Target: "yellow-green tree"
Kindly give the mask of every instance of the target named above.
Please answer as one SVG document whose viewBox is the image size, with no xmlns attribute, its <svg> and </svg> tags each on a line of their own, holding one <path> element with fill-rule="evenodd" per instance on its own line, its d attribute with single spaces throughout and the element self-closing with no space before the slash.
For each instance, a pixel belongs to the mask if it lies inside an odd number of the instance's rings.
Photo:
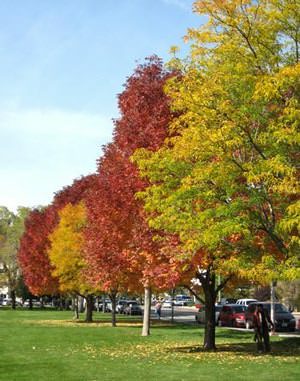
<svg viewBox="0 0 300 381">
<path fill-rule="evenodd" d="M 93 301 L 93 294 L 95 290 L 89 285 L 86 279 L 86 264 L 83 257 L 83 251 L 84 239 L 83 230 L 86 224 L 86 214 L 84 202 L 73 205 L 68 203 L 59 213 L 59 222 L 55 230 L 50 236 L 51 245 L 48 253 L 53 269 L 53 275 L 59 279 L 59 288 L 61 292 L 79 295 L 83 296 L 86 300 L 86 322 L 92 321 Z"/>
<path fill-rule="evenodd" d="M 284 277 L 294 278 L 299 277 L 299 134 L 300 71 L 299 56 L 300 1 L 270 0 L 199 0 L 194 3 L 194 11 L 208 16 L 208 23 L 199 29 L 189 30 L 187 38 L 192 42 L 190 54 L 183 62 L 175 58 L 171 62 L 183 75 L 169 81 L 167 92 L 173 101 L 173 108 L 179 115 L 170 126 L 172 135 L 158 152 L 139 151 L 135 157 L 142 174 L 148 178 L 152 186 L 140 195 L 144 200 L 151 227 L 179 235 L 180 240 L 179 254 L 192 258 L 199 257 L 199 278 L 205 294 L 207 319 L 204 348 L 215 349 L 215 336 L 213 320 L 217 287 L 215 283 L 216 274 L 222 274 L 225 281 L 233 275 L 266 282 L 275 278 Z"/>
<path fill-rule="evenodd" d="M 4 286 L 8 287 L 9 294 L 12 300 L 12 309 L 15 309 L 16 305 L 16 294 L 18 283 L 21 277 L 21 273 L 18 261 L 17 255 L 20 243 L 20 239 L 24 230 L 24 222 L 26 217 L 29 212 L 29 208 L 23 207 L 19 207 L 17 213 L 15 214 L 7 209 L 6 207 L 0 206 L 0 287 Z"/>
</svg>

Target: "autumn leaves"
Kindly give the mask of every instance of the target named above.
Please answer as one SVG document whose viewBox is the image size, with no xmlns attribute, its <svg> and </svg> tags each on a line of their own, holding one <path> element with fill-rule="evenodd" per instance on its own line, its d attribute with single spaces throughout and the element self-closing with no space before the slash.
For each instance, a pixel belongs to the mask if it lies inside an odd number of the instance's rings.
<svg viewBox="0 0 300 381">
<path fill-rule="evenodd" d="M 84 283 L 113 295 L 122 291 L 137 291 L 146 286 L 161 289 L 188 282 L 192 275 L 198 277 L 202 285 L 208 306 L 213 306 L 216 296 L 215 276 L 222 276 L 221 288 L 234 276 L 264 282 L 282 277 L 291 278 L 299 277 L 299 104 L 300 99 L 299 28 L 299 3 L 285 0 L 226 0 L 197 0 L 194 6 L 195 11 L 208 17 L 208 23 L 198 29 L 189 30 L 187 38 L 192 43 L 189 55 L 183 61 L 174 56 L 167 71 L 158 58 L 152 57 L 144 65 L 140 65 L 126 83 L 125 90 L 119 97 L 120 118 L 115 123 L 113 142 L 104 148 L 104 154 L 98 161 L 97 174 L 77 181 L 56 196 L 52 205 L 41 211 L 33 211 L 28 219 L 20 251 L 20 260 L 26 282 L 34 293 L 45 293 L 53 290 L 54 283 L 63 291 L 62 265 L 71 252 L 79 256 L 77 265 L 66 266 L 66 271 L 84 272 Z M 61 210 L 70 203 L 74 206 L 66 229 L 74 228 L 74 247 L 65 248 L 67 233 L 58 234 L 65 214 Z M 205 338 L 208 349 L 214 347 L 212 330 Z M 57 262 L 52 254 L 55 246 L 62 255 Z M 79 202 L 83 202 L 84 216 L 76 211 Z M 80 237 L 80 246 L 75 246 L 77 233 Z"/>
</svg>

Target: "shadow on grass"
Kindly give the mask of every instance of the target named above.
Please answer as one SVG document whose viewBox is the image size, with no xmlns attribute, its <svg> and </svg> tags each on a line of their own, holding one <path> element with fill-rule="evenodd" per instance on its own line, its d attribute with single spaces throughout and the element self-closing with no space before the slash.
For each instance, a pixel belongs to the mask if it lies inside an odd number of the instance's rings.
<svg viewBox="0 0 300 381">
<path fill-rule="evenodd" d="M 271 343 L 271 352 L 266 354 L 275 357 L 296 357 L 300 356 L 300 339 L 296 338 L 288 338 L 278 341 Z M 238 343 L 223 343 L 217 344 L 217 348 L 216 353 L 222 353 L 244 355 L 248 355 L 250 354 L 260 356 L 265 355 L 257 352 L 256 343 L 250 343 L 240 342 Z M 196 353 L 206 353 L 202 346 L 183 346 L 181 347 L 176 347 L 169 349 L 169 352 L 174 353 L 178 352 L 179 353 L 191 354 Z"/>
</svg>

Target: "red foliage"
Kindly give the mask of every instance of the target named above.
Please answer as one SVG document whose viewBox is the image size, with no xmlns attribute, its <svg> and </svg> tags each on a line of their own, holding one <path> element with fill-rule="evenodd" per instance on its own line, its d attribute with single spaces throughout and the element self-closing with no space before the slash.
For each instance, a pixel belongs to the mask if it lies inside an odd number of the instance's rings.
<svg viewBox="0 0 300 381">
<path fill-rule="evenodd" d="M 97 285 L 101 284 L 108 291 L 112 290 L 117 291 L 124 289 L 135 290 L 147 285 L 158 288 L 172 288 L 179 278 L 179 273 L 170 255 L 163 251 L 159 242 L 153 240 L 153 233 L 149 228 L 144 217 L 142 205 L 135 199 L 135 194 L 146 185 L 140 178 L 136 167 L 129 160 L 135 149 L 142 147 L 155 150 L 160 147 L 167 135 L 167 128 L 172 116 L 169 106 L 169 101 L 163 90 L 164 85 L 167 79 L 174 74 L 164 70 L 160 59 L 156 57 L 150 57 L 145 65 L 139 65 L 132 76 L 127 81 L 124 92 L 119 96 L 119 105 L 121 116 L 115 123 L 114 142 L 105 148 L 103 157 L 98 161 L 98 179 L 92 192 L 90 192 L 86 200 L 89 224 L 86 230 L 86 257 L 89 264 L 89 271 L 90 281 Z"/>
<path fill-rule="evenodd" d="M 157 150 L 162 144 L 167 135 L 167 127 L 172 117 L 169 105 L 169 99 L 165 94 L 163 89 L 167 79 L 171 78 L 175 74 L 164 69 L 162 60 L 155 56 L 146 59 L 146 63 L 137 67 L 133 75 L 129 77 L 125 85 L 125 90 L 118 96 L 118 101 L 121 117 L 115 123 L 114 141 L 125 154 L 130 156 L 136 148 L 146 148 L 152 150 Z"/>
<path fill-rule="evenodd" d="M 52 294 L 58 292 L 58 283 L 57 279 L 53 278 L 51 274 L 51 265 L 47 253 L 50 243 L 48 238 L 55 228 L 59 220 L 58 214 L 59 210 L 63 208 L 67 203 L 75 204 L 84 199 L 91 186 L 96 179 L 96 175 L 90 175 L 74 181 L 72 185 L 64 188 L 56 194 L 52 204 L 42 211 L 36 210 L 32 211 L 28 216 L 25 222 L 25 230 L 21 240 L 18 255 L 19 262 L 21 267 L 25 282 L 31 292 L 36 295 Z"/>
<path fill-rule="evenodd" d="M 135 288 L 136 283 L 130 273 L 130 264 L 127 257 L 123 253 L 130 243 L 130 234 L 134 218 L 132 212 L 134 208 L 134 201 L 133 197 L 135 188 L 131 171 L 131 166 L 127 159 L 126 161 L 123 154 L 114 144 L 110 144 L 105 148 L 104 155 L 101 161 L 101 171 L 93 188 L 86 199 L 86 204 L 88 212 L 88 226 L 86 230 L 86 255 L 89 265 L 89 280 L 96 286 L 100 285 L 102 289 L 108 292 Z"/>
<path fill-rule="evenodd" d="M 49 228 L 47 221 L 51 215 L 50 206 L 43 211 L 33 210 L 28 216 L 25 222 L 25 231 L 21 239 L 18 255 L 18 259 L 20 264 L 25 282 L 31 293 L 35 295 L 55 294 L 58 289 L 58 283 L 57 279 L 53 278 L 51 274 L 51 267 L 46 251 L 49 244 L 48 240 Z"/>
</svg>

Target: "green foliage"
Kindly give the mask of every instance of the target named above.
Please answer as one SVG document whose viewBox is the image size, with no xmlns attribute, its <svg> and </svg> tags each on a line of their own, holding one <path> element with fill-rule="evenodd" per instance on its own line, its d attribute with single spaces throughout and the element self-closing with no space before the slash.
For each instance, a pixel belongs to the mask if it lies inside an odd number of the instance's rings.
<svg viewBox="0 0 300 381">
<path fill-rule="evenodd" d="M 144 200 L 151 226 L 179 235 L 183 252 L 192 258 L 200 252 L 199 267 L 212 269 L 224 275 L 230 273 L 264 282 L 277 278 L 300 278 L 299 247 L 299 131 L 300 73 L 298 32 L 300 27 L 300 3 L 296 1 L 272 0 L 199 0 L 194 3 L 195 12 L 209 16 L 208 23 L 199 29 L 189 30 L 187 38 L 192 42 L 190 54 L 181 64 L 182 76 L 170 80 L 165 89 L 172 100 L 172 106 L 178 117 L 171 123 L 170 132 L 171 136 L 158 152 L 137 151 L 134 156 L 142 175 L 150 181 L 151 186 L 137 196 Z"/>
<path fill-rule="evenodd" d="M 17 254 L 19 246 L 19 242 L 24 230 L 24 222 L 30 208 L 19 207 L 16 215 L 5 207 L 0 207 L 0 263 L 4 271 L 0 275 L 0 286 L 4 285 L 8 287 L 10 292 L 16 290 L 18 280 L 20 273 L 19 266 L 17 258 Z"/>
</svg>

